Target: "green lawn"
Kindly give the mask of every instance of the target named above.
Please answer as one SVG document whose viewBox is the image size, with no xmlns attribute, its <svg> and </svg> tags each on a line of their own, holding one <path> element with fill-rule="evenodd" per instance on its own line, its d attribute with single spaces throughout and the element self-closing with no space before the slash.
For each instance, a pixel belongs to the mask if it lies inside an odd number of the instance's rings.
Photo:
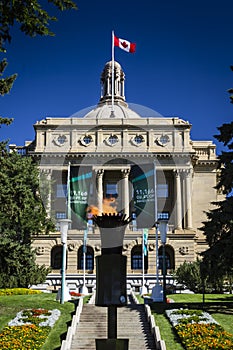
<svg viewBox="0 0 233 350">
<path fill-rule="evenodd" d="M 217 322 L 223 326 L 225 330 L 233 334 L 233 308 L 231 303 L 229 306 L 222 305 L 222 302 L 233 302 L 233 296 L 228 294 L 206 294 L 205 297 L 205 310 L 211 314 Z M 183 350 L 183 348 L 172 329 L 172 328 L 168 320 L 163 313 L 162 308 L 158 308 L 158 312 L 153 312 L 155 320 L 157 326 L 159 326 L 162 339 L 165 340 L 167 350 Z M 181 303 L 202 303 L 203 298 L 202 294 L 174 294 L 166 296 L 176 302 Z M 143 302 L 143 299 L 138 295 L 139 302 Z M 210 303 L 218 303 L 217 305 L 213 304 L 212 306 Z M 172 307 L 172 304 L 168 305 Z"/>
<path fill-rule="evenodd" d="M 75 309 L 75 305 L 71 302 L 67 302 L 62 305 L 56 300 L 56 294 L 46 293 L 30 295 L 23 295 L 1 296 L 0 299 L 0 330 L 5 326 L 6 326 L 9 321 L 15 317 L 17 312 L 24 309 L 29 308 L 35 308 L 58 309 L 61 311 L 61 316 L 52 329 L 48 337 L 46 342 L 42 348 L 42 350 L 52 350 L 59 349 L 61 345 L 61 338 L 65 338 L 64 337 L 67 331 L 67 324 L 71 321 L 73 313 Z"/>
</svg>

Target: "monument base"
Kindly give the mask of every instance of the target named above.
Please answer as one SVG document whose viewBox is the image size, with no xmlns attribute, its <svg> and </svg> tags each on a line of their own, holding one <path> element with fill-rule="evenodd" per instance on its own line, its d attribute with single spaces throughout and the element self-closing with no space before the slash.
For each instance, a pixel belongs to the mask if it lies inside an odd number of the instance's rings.
<svg viewBox="0 0 233 350">
<path fill-rule="evenodd" d="M 96 350 L 128 350 L 129 339 L 95 339 L 96 345 Z"/>
</svg>

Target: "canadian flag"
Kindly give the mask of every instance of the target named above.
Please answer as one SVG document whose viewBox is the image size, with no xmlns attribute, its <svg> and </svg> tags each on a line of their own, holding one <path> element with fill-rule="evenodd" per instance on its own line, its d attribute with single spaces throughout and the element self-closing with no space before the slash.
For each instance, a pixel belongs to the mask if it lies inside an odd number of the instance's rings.
<svg viewBox="0 0 233 350">
<path fill-rule="evenodd" d="M 124 39 L 119 38 L 114 35 L 114 46 L 116 46 L 126 51 L 127 52 L 134 53 L 136 50 L 136 44 L 134 43 L 132 43 Z"/>
</svg>

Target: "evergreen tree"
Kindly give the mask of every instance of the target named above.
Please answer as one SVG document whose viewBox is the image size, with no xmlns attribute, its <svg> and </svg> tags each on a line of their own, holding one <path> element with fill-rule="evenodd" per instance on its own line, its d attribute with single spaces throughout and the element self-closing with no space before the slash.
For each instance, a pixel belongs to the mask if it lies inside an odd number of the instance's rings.
<svg viewBox="0 0 233 350">
<path fill-rule="evenodd" d="M 31 250 L 30 245 L 22 244 L 11 239 L 7 237 L 3 237 L 0 241 L 0 288 L 17 288 L 21 287 L 27 288 L 32 285 L 42 283 L 45 281 L 47 275 L 51 270 L 43 265 L 39 267 L 36 262 L 35 252 Z"/>
<path fill-rule="evenodd" d="M 34 235 L 42 233 L 47 233 L 54 228 L 53 223 L 47 217 L 43 202 L 46 203 L 46 198 L 41 199 L 39 192 L 39 172 L 37 167 L 30 158 L 24 158 L 14 153 L 10 154 L 6 151 L 7 141 L 0 141 L 0 252 L 0 287 L 20 287 L 43 282 L 49 270 L 44 267 L 37 266 L 35 262 L 35 253 L 31 248 L 31 243 Z M 43 36 L 55 34 L 49 28 L 50 22 L 57 20 L 56 17 L 52 16 L 45 10 L 45 5 L 49 10 L 49 5 L 53 5 L 61 11 L 78 8 L 73 0 L 47 0 L 47 7 L 44 1 L 40 0 L 32 0 L 28 1 L 24 0 L 5 0 L 0 2 L 0 53 L 6 54 L 6 43 L 11 43 L 11 29 L 17 23 L 21 31 L 25 34 L 32 37 L 39 35 Z M 0 61 L 0 97 L 10 92 L 17 75 L 14 74 L 8 77 L 3 77 L 7 64 L 6 57 Z M 8 117 L 0 116 L 0 126 L 11 124 L 13 119 Z"/>
<path fill-rule="evenodd" d="M 52 229 L 53 225 L 51 221 L 47 216 L 39 191 L 39 171 L 37 166 L 30 157 L 23 157 L 14 152 L 0 157 L 0 232 L 1 236 L 6 236 L 23 244 L 30 244 L 32 235 L 37 235 L 41 233 L 47 233 Z"/>
<path fill-rule="evenodd" d="M 31 247 L 33 236 L 54 230 L 54 224 L 47 216 L 39 191 L 39 171 L 37 165 L 33 163 L 32 159 L 28 157 L 23 157 L 15 153 L 6 153 L 0 157 L 0 235 L 1 239 L 0 246 L 0 287 L 26 287 L 30 284 L 40 283 L 44 281 L 49 270 L 44 267 L 37 266 L 35 262 L 35 253 Z"/>
<path fill-rule="evenodd" d="M 203 254 L 203 262 L 207 268 L 206 272 L 209 276 L 210 281 L 214 283 L 218 280 L 224 277 L 230 277 L 233 272 L 233 122 L 217 127 L 220 133 L 214 137 L 219 141 L 223 143 L 227 150 L 222 152 L 219 158 L 219 163 L 220 177 L 216 189 L 221 191 L 226 197 L 223 201 L 212 203 L 216 206 L 214 209 L 206 213 L 208 221 L 204 222 L 204 226 L 201 228 L 204 232 L 209 248 Z M 233 93 L 233 88 L 228 91 Z"/>
</svg>

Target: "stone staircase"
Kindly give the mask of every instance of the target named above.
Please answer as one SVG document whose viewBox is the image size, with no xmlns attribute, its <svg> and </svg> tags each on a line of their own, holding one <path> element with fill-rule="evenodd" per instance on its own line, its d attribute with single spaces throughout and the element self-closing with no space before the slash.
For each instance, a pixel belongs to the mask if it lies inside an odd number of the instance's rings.
<svg viewBox="0 0 233 350">
<path fill-rule="evenodd" d="M 117 309 L 117 338 L 125 338 L 129 339 L 129 350 L 140 350 L 149 349 L 153 350 L 156 349 L 154 339 L 150 331 L 149 325 L 147 321 L 145 312 L 144 305 L 135 304 L 131 304 L 127 306 Z M 71 350 L 95 350 L 95 339 L 107 338 L 107 307 L 99 307 L 89 304 L 84 304 L 79 323 L 77 327 L 76 332 L 72 340 Z"/>
</svg>

